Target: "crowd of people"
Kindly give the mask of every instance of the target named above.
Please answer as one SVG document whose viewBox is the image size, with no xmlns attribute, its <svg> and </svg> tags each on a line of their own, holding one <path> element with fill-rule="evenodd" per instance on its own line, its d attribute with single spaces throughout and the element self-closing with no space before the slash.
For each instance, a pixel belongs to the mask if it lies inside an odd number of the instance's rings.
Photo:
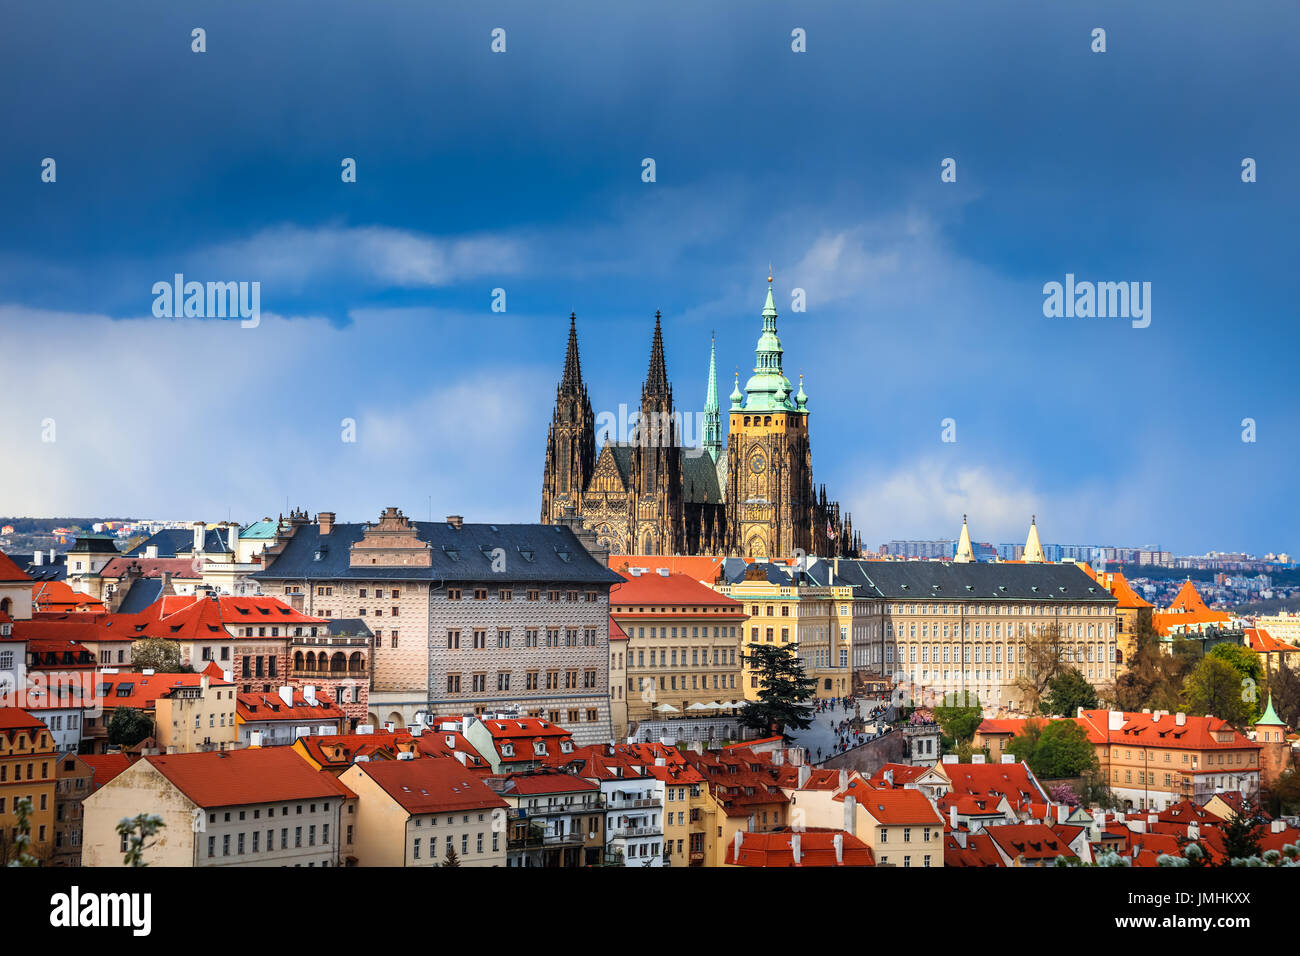
<svg viewBox="0 0 1300 956">
<path fill-rule="evenodd" d="M 816 761 L 842 753 L 882 735 L 889 728 L 877 728 L 874 734 L 867 734 L 866 726 L 884 715 L 889 707 L 887 701 L 881 699 L 863 715 L 860 702 L 850 697 L 835 697 L 815 701 L 813 707 L 814 716 L 826 714 L 832 720 L 831 729 L 835 737 L 829 753 L 824 753 L 822 746 L 815 749 Z M 840 714 L 845 715 L 836 720 Z"/>
</svg>

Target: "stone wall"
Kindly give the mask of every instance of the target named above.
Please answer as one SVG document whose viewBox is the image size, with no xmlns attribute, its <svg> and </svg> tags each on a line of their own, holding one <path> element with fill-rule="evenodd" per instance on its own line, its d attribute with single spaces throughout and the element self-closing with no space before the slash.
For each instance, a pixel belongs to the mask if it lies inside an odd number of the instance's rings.
<svg viewBox="0 0 1300 956">
<path fill-rule="evenodd" d="M 825 760 L 815 765 L 820 769 L 840 769 L 855 770 L 864 776 L 871 777 L 886 763 L 905 763 L 905 742 L 903 734 L 897 731 L 891 731 L 883 736 Z"/>
</svg>

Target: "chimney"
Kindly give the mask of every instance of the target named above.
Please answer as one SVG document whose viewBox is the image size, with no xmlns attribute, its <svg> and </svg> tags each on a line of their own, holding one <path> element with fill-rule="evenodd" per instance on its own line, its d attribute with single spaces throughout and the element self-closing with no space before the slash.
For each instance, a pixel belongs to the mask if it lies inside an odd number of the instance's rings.
<svg viewBox="0 0 1300 956">
<path fill-rule="evenodd" d="M 317 522 L 319 526 L 319 533 L 322 535 L 327 535 L 331 533 L 333 524 L 335 520 L 335 512 L 320 512 L 317 517 Z"/>
<path fill-rule="evenodd" d="M 38 567 L 43 565 L 43 551 L 39 550 L 34 551 L 33 565 Z"/>
<path fill-rule="evenodd" d="M 460 530 L 463 525 L 463 517 L 459 515 L 448 515 L 446 518 L 446 523 L 456 530 Z"/>
<path fill-rule="evenodd" d="M 964 849 L 967 848 L 967 841 L 968 835 L 966 831 L 962 830 L 956 830 L 953 835 L 958 844 Z"/>
<path fill-rule="evenodd" d="M 48 563 L 52 565 L 55 563 L 56 553 L 55 555 L 55 550 L 52 546 L 49 550 Z"/>
<path fill-rule="evenodd" d="M 1175 715 L 1175 722 L 1177 726 L 1185 726 L 1186 722 L 1186 716 L 1185 712 L 1177 712 Z"/>
<path fill-rule="evenodd" d="M 1147 815 L 1147 819 L 1148 825 L 1155 825 L 1158 821 L 1158 817 L 1156 813 L 1152 813 Z"/>
<path fill-rule="evenodd" d="M 955 764 L 959 762 L 958 754 L 946 754 L 942 756 L 942 764 Z"/>
<path fill-rule="evenodd" d="M 200 688 L 202 693 L 206 694 L 209 687 L 209 676 L 205 673 L 200 675 Z"/>
<path fill-rule="evenodd" d="M 1064 824 L 1069 814 L 1070 808 L 1068 804 L 1062 803 L 1057 805 L 1057 822 Z"/>
<path fill-rule="evenodd" d="M 1196 841 L 1200 839 L 1199 822 L 1193 821 L 1188 823 L 1187 836 L 1190 841 Z"/>
<path fill-rule="evenodd" d="M 262 735 L 260 731 L 250 731 L 248 749 L 260 748 L 262 745 Z"/>
<path fill-rule="evenodd" d="M 891 788 L 894 784 L 894 772 L 891 768 L 884 771 L 883 778 Z"/>
<path fill-rule="evenodd" d="M 835 851 L 836 865 L 842 865 L 843 861 L 843 853 L 844 843 L 843 834 L 837 832 L 833 838 L 833 843 Z"/>
<path fill-rule="evenodd" d="M 772 753 L 772 761 L 774 766 L 783 766 L 785 761 L 785 754 L 783 750 L 778 750 Z"/>
<path fill-rule="evenodd" d="M 281 686 L 278 691 L 280 697 L 286 707 L 292 707 L 293 703 L 293 689 L 289 686 Z"/>
<path fill-rule="evenodd" d="M 233 670 L 229 669 L 225 669 L 222 671 L 223 675 L 223 680 L 229 683 L 233 683 Z"/>
<path fill-rule="evenodd" d="M 802 789 L 807 783 L 810 777 L 810 768 L 806 766 L 802 766 L 798 768 L 797 777 L 797 788 Z"/>
<path fill-rule="evenodd" d="M 743 840 L 743 830 L 737 830 L 734 839 L 733 862 L 739 863 L 739 855 Z"/>
<path fill-rule="evenodd" d="M 949 819 L 950 825 L 953 830 L 959 829 L 957 807 L 955 803 L 949 805 Z"/>
<path fill-rule="evenodd" d="M 851 835 L 856 835 L 856 800 L 854 796 L 850 795 L 846 795 L 844 799 L 844 830 Z"/>
<path fill-rule="evenodd" d="M 666 757 L 656 757 L 654 766 L 659 767 L 666 767 Z"/>
<path fill-rule="evenodd" d="M 155 670 L 151 668 L 146 668 L 141 671 L 143 676 L 151 676 L 155 674 Z"/>
<path fill-rule="evenodd" d="M 144 557 L 152 559 L 158 559 L 158 547 L 155 543 L 146 547 Z"/>
<path fill-rule="evenodd" d="M 238 523 L 232 522 L 228 528 L 228 547 L 232 554 L 237 554 L 238 550 L 238 545 L 240 530 Z"/>
<path fill-rule="evenodd" d="M 1112 732 L 1122 730 L 1125 722 L 1124 712 L 1112 710 L 1108 712 L 1108 730 Z"/>
<path fill-rule="evenodd" d="M 461 723 L 461 732 L 463 735 L 467 735 L 473 721 L 473 717 L 469 715 L 463 715 Z"/>
<path fill-rule="evenodd" d="M 195 557 L 203 554 L 205 541 L 205 526 L 203 522 L 196 522 L 192 524 L 193 532 L 193 537 L 192 550 Z"/>
<path fill-rule="evenodd" d="M 1016 763 L 1016 757 L 1012 754 L 1005 753 L 1001 755 L 1000 762 L 1003 764 L 1012 764 Z"/>
<path fill-rule="evenodd" d="M 453 752 L 453 756 L 463 765 L 467 765 L 468 756 L 466 752 L 457 750 Z"/>
<path fill-rule="evenodd" d="M 985 764 L 985 758 L 983 754 L 972 754 L 971 759 L 971 764 Z"/>
<path fill-rule="evenodd" d="M 802 859 L 801 834 L 797 832 L 793 834 L 791 841 L 791 846 L 794 864 L 799 865 Z"/>
<path fill-rule="evenodd" d="M 1286 821 L 1282 819 L 1278 819 L 1270 821 L 1270 833 L 1283 833 L 1286 829 Z"/>
</svg>

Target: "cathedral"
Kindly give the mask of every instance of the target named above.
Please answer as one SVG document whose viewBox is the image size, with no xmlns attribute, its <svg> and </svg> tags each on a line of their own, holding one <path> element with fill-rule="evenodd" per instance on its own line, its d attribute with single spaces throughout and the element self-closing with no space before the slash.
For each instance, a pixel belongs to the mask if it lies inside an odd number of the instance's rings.
<svg viewBox="0 0 1300 956">
<path fill-rule="evenodd" d="M 797 551 L 820 556 L 854 556 L 859 550 L 850 519 L 813 484 L 808 401 L 801 376 L 797 393 L 784 373 L 770 275 L 754 369 L 742 392 L 738 374 L 727 414 L 727 443 L 723 448 L 722 412 L 718 397 L 716 348 L 711 350 L 700 446 L 683 446 L 682 416 L 675 406 L 664 355 L 660 313 L 656 313 L 648 370 L 631 433 L 623 441 L 607 432 L 597 452 L 595 417 L 581 371 L 575 316 L 571 315 L 566 356 L 548 436 L 540 518 L 545 524 L 575 515 L 612 554 L 741 556 L 761 558 L 793 556 Z"/>
</svg>

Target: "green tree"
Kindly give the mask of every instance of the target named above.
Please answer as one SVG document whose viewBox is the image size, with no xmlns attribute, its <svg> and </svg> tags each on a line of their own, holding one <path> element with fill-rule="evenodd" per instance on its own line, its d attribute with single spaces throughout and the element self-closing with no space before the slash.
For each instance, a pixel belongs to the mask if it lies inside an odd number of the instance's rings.
<svg viewBox="0 0 1300 956">
<path fill-rule="evenodd" d="M 1267 808 L 1273 816 L 1293 815 L 1300 811 L 1300 773 L 1293 768 L 1285 771 L 1270 783 L 1267 790 Z"/>
<path fill-rule="evenodd" d="M 1252 723 L 1262 712 L 1261 686 L 1265 678 L 1262 663 L 1259 655 L 1243 645 L 1227 643 L 1216 644 L 1206 656 L 1221 659 L 1234 668 L 1240 676 L 1244 702 L 1249 710 L 1247 720 Z"/>
<path fill-rule="evenodd" d="M 11 867 L 36 867 L 40 865 L 38 858 L 31 851 L 31 830 L 30 815 L 32 808 L 32 800 L 28 797 L 14 799 L 14 810 L 16 817 L 15 835 L 11 851 L 14 857 L 7 865 Z"/>
<path fill-rule="evenodd" d="M 949 750 L 970 744 L 983 718 L 983 712 L 977 697 L 959 692 L 946 695 L 941 703 L 933 708 L 933 715 L 947 741 L 946 745 Z"/>
<path fill-rule="evenodd" d="M 1071 717 L 1076 715 L 1079 708 L 1095 709 L 1100 705 L 1095 689 L 1076 667 L 1067 667 L 1048 681 L 1047 693 L 1039 705 L 1043 713 Z"/>
<path fill-rule="evenodd" d="M 1187 712 L 1194 714 L 1208 714 L 1219 718 L 1240 729 L 1247 727 L 1254 715 L 1254 701 L 1247 698 L 1245 677 L 1223 658 L 1209 654 L 1199 662 L 1187 677 L 1183 685 L 1181 697 Z M 1250 685 L 1250 689 L 1257 693 L 1257 689 Z"/>
<path fill-rule="evenodd" d="M 779 733 L 786 738 L 788 728 L 805 729 L 812 724 L 812 714 L 807 702 L 813 698 L 817 682 L 805 674 L 802 662 L 797 655 L 797 645 L 792 643 L 786 646 L 749 643 L 746 661 L 751 671 L 758 681 L 758 701 L 747 702 L 738 718 L 742 725 L 765 734 Z"/>
<path fill-rule="evenodd" d="M 1064 719 L 1047 722 L 1028 761 L 1035 774 L 1045 778 L 1053 778 L 1081 776 L 1097 770 L 1098 764 L 1095 749 L 1082 726 L 1073 720 Z"/>
<path fill-rule="evenodd" d="M 1065 668 L 1066 646 L 1062 628 L 1056 624 L 1051 624 L 1026 637 L 1027 655 L 1023 672 L 1016 677 L 1015 686 L 1022 694 L 1029 710 L 1036 710 L 1051 681 Z"/>
<path fill-rule="evenodd" d="M 158 815 L 142 813 L 133 818 L 123 818 L 116 826 L 117 833 L 127 841 L 128 848 L 124 856 L 124 865 L 131 867 L 148 867 L 143 858 L 143 851 L 152 847 L 158 842 L 146 843 L 149 838 L 155 836 L 159 830 L 165 826 L 163 819 Z"/>
<path fill-rule="evenodd" d="M 1224 858 L 1222 865 L 1231 865 L 1233 860 L 1261 856 L 1260 840 L 1264 829 L 1264 823 L 1259 814 L 1257 805 L 1248 798 L 1244 798 L 1241 809 L 1226 821 L 1221 828 L 1224 844 Z"/>
<path fill-rule="evenodd" d="M 115 708 L 108 724 L 107 731 L 109 743 L 121 747 L 132 747 L 153 734 L 153 722 L 143 710 L 126 707 Z"/>
<path fill-rule="evenodd" d="M 1031 718 L 1026 720 L 1020 732 L 1007 743 L 1005 750 L 1010 753 L 1020 762 L 1029 762 L 1037 748 L 1046 722 L 1040 719 Z"/>
<path fill-rule="evenodd" d="M 460 863 L 458 855 L 453 847 L 449 846 L 443 863 L 441 865 L 444 867 L 460 867 Z"/>
<path fill-rule="evenodd" d="M 145 638 L 132 643 L 132 667 L 136 670 L 152 669 L 159 673 L 176 673 L 182 671 L 180 648 L 177 642 L 163 638 Z"/>
</svg>

